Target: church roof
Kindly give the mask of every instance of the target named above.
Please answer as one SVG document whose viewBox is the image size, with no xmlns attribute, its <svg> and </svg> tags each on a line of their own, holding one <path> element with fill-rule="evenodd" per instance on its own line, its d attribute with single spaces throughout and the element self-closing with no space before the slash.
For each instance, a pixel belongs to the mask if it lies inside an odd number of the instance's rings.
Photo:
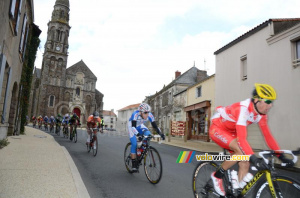
<svg viewBox="0 0 300 198">
<path fill-rule="evenodd" d="M 56 1 L 55 5 L 59 5 L 58 4 L 67 6 L 68 8 L 69 6 L 69 0 L 56 0 Z"/>
<path fill-rule="evenodd" d="M 97 81 L 97 78 L 93 73 L 83 61 L 84 60 L 82 60 L 77 63 L 73 65 L 68 68 L 67 68 L 66 72 L 67 74 L 76 75 L 77 72 L 81 72 L 84 73 L 85 77 L 87 78 L 96 79 Z"/>
</svg>

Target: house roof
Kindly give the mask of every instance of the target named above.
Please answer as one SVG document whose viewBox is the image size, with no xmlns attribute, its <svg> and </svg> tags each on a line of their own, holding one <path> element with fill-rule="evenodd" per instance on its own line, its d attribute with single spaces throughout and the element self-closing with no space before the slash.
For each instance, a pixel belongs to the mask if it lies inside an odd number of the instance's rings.
<svg viewBox="0 0 300 198">
<path fill-rule="evenodd" d="M 103 116 L 112 116 L 116 117 L 116 115 L 113 111 L 103 110 L 103 114 L 102 112 Z"/>
<path fill-rule="evenodd" d="M 77 72 L 81 72 L 85 74 L 85 77 L 93 79 L 96 79 L 97 81 L 97 78 L 93 73 L 83 61 L 82 59 L 81 61 L 80 61 L 73 65 L 68 68 L 67 67 L 66 73 L 69 74 L 76 75 Z"/>
<path fill-rule="evenodd" d="M 274 28 L 274 35 L 275 35 L 284 31 L 300 23 L 300 18 L 284 18 L 280 19 L 270 19 L 262 23 L 244 34 L 234 40 L 221 48 L 213 53 L 216 55 L 220 53 L 234 45 L 245 39 L 259 31 L 266 27 L 271 23 L 273 22 Z"/>
<path fill-rule="evenodd" d="M 133 104 L 125 107 L 117 111 L 122 111 L 131 109 L 136 108 L 138 108 L 141 103 L 137 103 L 139 104 Z"/>
</svg>

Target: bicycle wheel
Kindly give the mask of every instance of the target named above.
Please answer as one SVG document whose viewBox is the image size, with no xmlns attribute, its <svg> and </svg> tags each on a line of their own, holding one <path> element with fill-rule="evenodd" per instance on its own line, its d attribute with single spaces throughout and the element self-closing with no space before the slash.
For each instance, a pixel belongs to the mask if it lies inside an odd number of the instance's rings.
<svg viewBox="0 0 300 198">
<path fill-rule="evenodd" d="M 73 140 L 75 144 L 77 141 L 77 130 L 75 128 L 75 131 L 73 133 Z"/>
<path fill-rule="evenodd" d="M 124 154 L 124 158 L 125 166 L 127 170 L 129 173 L 133 173 L 132 168 L 131 152 L 131 143 L 129 142 L 125 147 Z"/>
<path fill-rule="evenodd" d="M 150 146 L 144 158 L 144 168 L 147 179 L 153 184 L 157 184 L 160 180 L 162 175 L 162 162 L 159 154 L 157 150 L 154 148 Z"/>
<path fill-rule="evenodd" d="M 288 177 L 282 176 L 276 176 L 274 180 L 273 178 L 273 185 L 275 189 L 276 184 L 276 182 L 281 192 L 281 197 L 295 198 L 299 197 L 300 191 L 300 182 L 297 181 Z M 257 187 L 257 191 L 255 197 L 258 198 L 271 198 L 272 196 L 269 186 L 268 182 L 266 181 Z"/>
<path fill-rule="evenodd" d="M 92 147 L 93 151 L 93 155 L 96 156 L 97 154 L 98 146 L 98 142 L 96 134 L 94 137 L 93 145 L 93 149 Z"/>
<path fill-rule="evenodd" d="M 218 166 L 216 163 L 212 162 L 200 162 L 196 167 L 193 174 L 193 179 L 192 183 L 193 187 L 193 191 L 195 198 L 204 197 L 221 197 L 215 192 L 211 178 L 211 176 L 212 172 L 216 171 L 216 170 Z"/>
</svg>

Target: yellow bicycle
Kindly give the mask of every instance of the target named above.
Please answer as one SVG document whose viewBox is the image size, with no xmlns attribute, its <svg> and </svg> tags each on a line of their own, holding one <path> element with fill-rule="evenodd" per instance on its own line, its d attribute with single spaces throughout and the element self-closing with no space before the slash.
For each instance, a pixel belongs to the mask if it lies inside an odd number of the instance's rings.
<svg viewBox="0 0 300 198">
<path fill-rule="evenodd" d="M 298 158 L 296 156 L 300 154 L 300 150 L 296 151 L 284 150 L 280 150 L 276 151 L 263 151 L 258 153 L 265 161 L 269 165 L 269 169 L 260 171 L 257 172 L 257 168 L 251 167 L 256 170 L 256 173 L 251 181 L 242 189 L 234 189 L 232 184 L 231 177 L 231 169 L 226 170 L 223 180 L 224 188 L 226 192 L 226 197 L 246 197 L 267 198 L 271 197 L 276 198 L 276 197 L 283 198 L 296 198 L 300 197 L 300 182 L 296 180 L 286 176 L 281 175 L 275 170 L 274 163 L 274 157 L 280 153 L 289 154 L 293 156 L 293 162 L 296 163 Z M 192 185 L 193 193 L 196 198 L 203 197 L 222 197 L 216 192 L 215 192 L 211 178 L 211 174 L 220 166 L 216 162 L 210 161 L 201 161 L 196 167 L 193 174 L 193 183 Z M 281 167 L 285 167 L 287 164 L 281 162 Z"/>
</svg>

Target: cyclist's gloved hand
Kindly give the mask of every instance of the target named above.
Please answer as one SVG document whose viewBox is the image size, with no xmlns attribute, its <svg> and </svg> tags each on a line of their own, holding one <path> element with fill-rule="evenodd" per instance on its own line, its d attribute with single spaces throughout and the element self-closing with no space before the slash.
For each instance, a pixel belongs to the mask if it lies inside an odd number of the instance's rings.
<svg viewBox="0 0 300 198">
<path fill-rule="evenodd" d="M 254 154 L 250 156 L 250 162 L 254 165 L 255 165 L 256 168 L 260 171 L 260 170 L 264 170 L 269 169 L 268 163 L 267 165 L 264 160 L 261 158 L 257 158 Z"/>
<path fill-rule="evenodd" d="M 138 141 L 142 141 L 143 138 L 141 134 L 139 133 L 137 133 L 136 136 L 138 137 Z"/>
<path fill-rule="evenodd" d="M 165 135 L 163 133 L 159 136 L 161 136 L 162 140 L 165 140 Z"/>
<path fill-rule="evenodd" d="M 289 159 L 284 156 L 284 154 L 280 154 L 280 156 L 278 158 L 284 163 L 286 163 L 286 167 L 293 167 L 294 165 L 294 164 L 293 160 Z"/>
</svg>

